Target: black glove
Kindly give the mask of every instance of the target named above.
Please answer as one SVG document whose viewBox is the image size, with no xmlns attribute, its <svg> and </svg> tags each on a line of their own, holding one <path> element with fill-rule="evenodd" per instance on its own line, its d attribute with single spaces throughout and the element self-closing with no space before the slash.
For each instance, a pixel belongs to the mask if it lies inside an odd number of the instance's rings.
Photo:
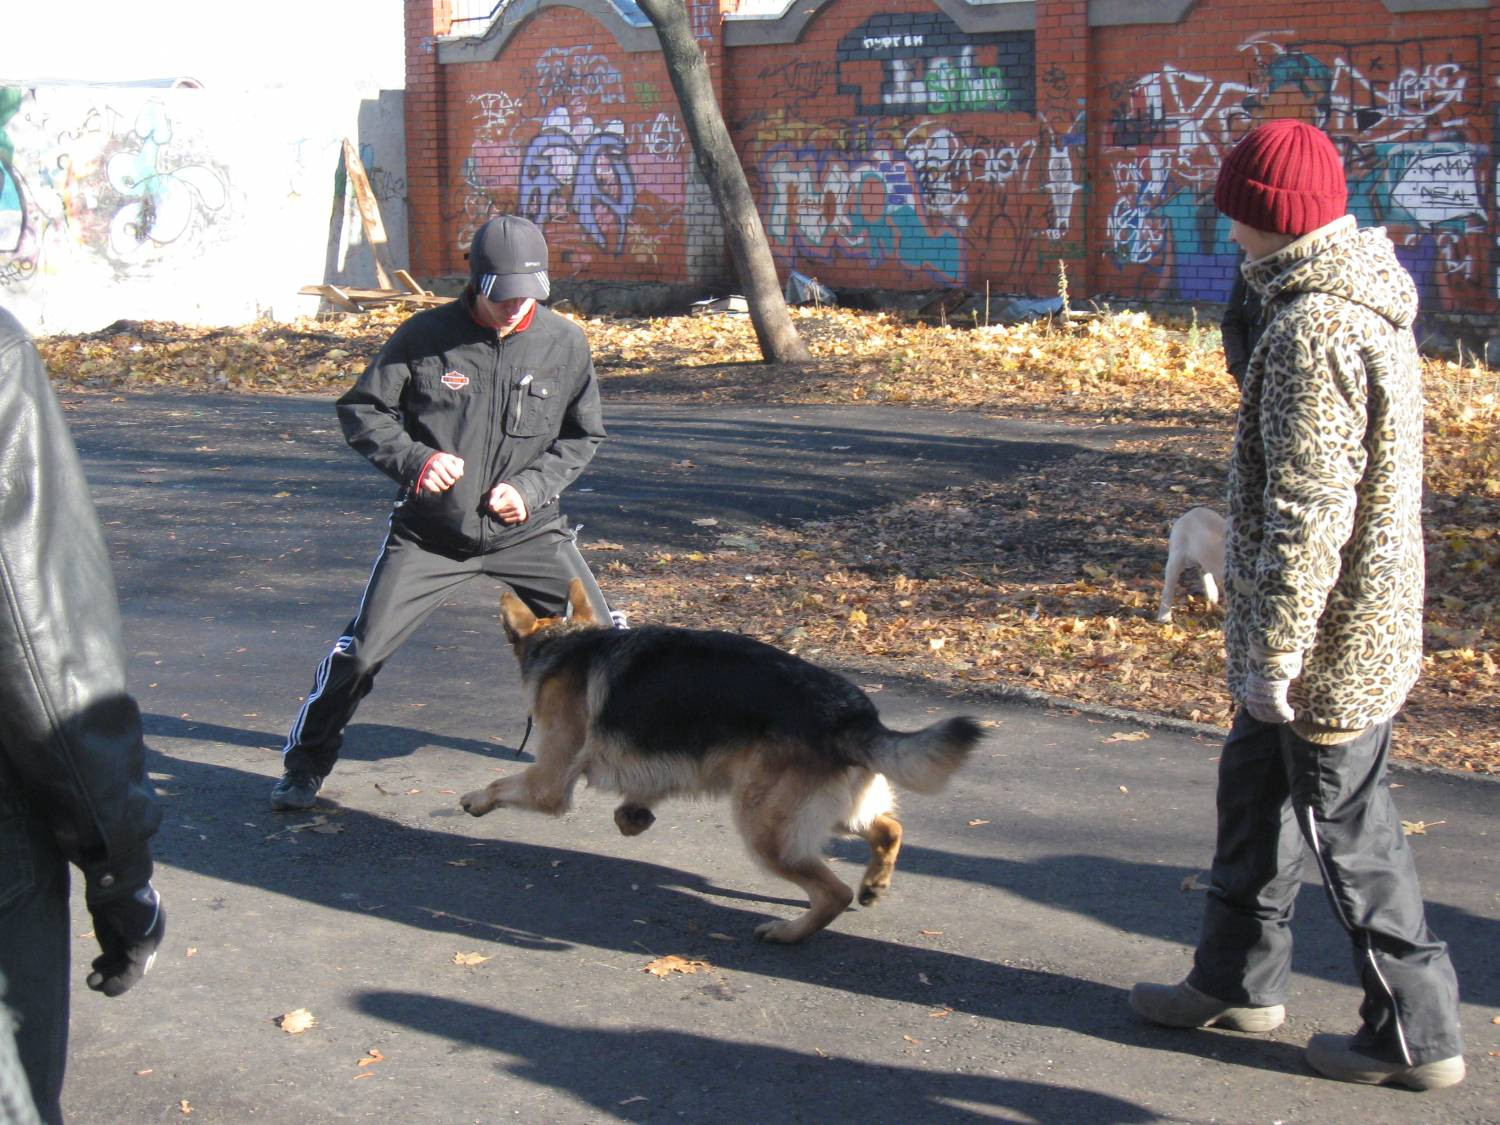
<svg viewBox="0 0 1500 1125">
<path fill-rule="evenodd" d="M 150 969 L 165 932 L 164 914 L 158 893 L 149 882 L 134 893 L 91 905 L 89 909 L 94 923 L 94 932 L 103 953 L 92 961 L 93 971 L 86 979 L 88 987 L 109 997 L 120 996 L 136 984 Z"/>
</svg>

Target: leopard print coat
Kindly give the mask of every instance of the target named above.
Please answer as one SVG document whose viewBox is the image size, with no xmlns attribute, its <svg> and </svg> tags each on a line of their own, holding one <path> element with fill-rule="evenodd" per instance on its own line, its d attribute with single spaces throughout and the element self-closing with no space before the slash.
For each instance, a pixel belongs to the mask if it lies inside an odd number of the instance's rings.
<svg viewBox="0 0 1500 1125">
<path fill-rule="evenodd" d="M 1352 216 L 1346 216 L 1243 268 L 1244 277 L 1265 302 L 1266 325 L 1245 373 L 1229 478 L 1229 532 L 1227 540 L 1226 641 L 1230 692 L 1242 701 L 1247 674 L 1293 681 L 1290 696 L 1299 734 L 1333 744 L 1396 713 L 1417 677 L 1421 660 L 1424 560 L 1421 522 L 1423 414 L 1420 365 L 1412 328 L 1418 306 L 1415 287 L 1382 229 L 1358 230 Z"/>
</svg>

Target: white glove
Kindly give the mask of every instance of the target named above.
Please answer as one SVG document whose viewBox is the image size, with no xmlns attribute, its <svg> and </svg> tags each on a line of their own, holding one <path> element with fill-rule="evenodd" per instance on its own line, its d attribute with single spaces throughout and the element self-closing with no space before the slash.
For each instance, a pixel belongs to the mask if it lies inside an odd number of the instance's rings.
<svg viewBox="0 0 1500 1125">
<path fill-rule="evenodd" d="M 1288 702 L 1288 693 L 1291 681 L 1287 679 L 1263 679 L 1252 672 L 1247 676 L 1243 703 L 1246 709 L 1255 719 L 1268 724 L 1282 724 L 1292 722 L 1295 716 Z"/>
</svg>

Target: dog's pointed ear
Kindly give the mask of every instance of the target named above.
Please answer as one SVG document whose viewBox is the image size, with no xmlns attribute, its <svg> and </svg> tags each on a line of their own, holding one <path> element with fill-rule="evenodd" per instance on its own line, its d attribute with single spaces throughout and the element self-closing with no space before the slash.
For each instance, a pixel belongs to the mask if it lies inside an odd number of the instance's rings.
<svg viewBox="0 0 1500 1125">
<path fill-rule="evenodd" d="M 508 638 L 513 642 L 531 635 L 538 627 L 538 619 L 520 598 L 510 591 L 506 591 L 501 597 L 500 606 L 500 617 Z"/>
<path fill-rule="evenodd" d="M 598 624 L 597 620 L 581 579 L 573 578 L 570 583 L 569 592 L 570 619 L 574 624 L 589 625 Z"/>
</svg>

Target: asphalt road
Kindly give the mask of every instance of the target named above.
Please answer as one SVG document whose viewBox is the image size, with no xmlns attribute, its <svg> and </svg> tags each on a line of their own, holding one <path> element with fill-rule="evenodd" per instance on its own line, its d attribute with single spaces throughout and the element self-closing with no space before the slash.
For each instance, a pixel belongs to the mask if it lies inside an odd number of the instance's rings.
<svg viewBox="0 0 1500 1125">
<path fill-rule="evenodd" d="M 1462 1087 L 1425 1095 L 1338 1085 L 1309 1074 L 1299 1048 L 1316 1030 L 1353 1030 L 1358 1000 L 1346 945 L 1314 884 L 1305 889 L 1288 1023 L 1267 1037 L 1153 1029 L 1136 1022 L 1124 1000 L 1131 982 L 1185 973 L 1203 902 L 1185 883 L 1209 862 L 1216 745 L 1211 737 L 1115 716 L 951 698 L 922 684 L 860 678 L 895 727 L 964 710 L 994 724 L 991 738 L 945 794 L 905 800 L 907 838 L 892 895 L 875 909 L 854 909 L 800 948 L 763 947 L 749 937 L 756 923 L 800 908 L 789 888 L 751 865 L 718 803 L 667 804 L 644 836 L 619 837 L 609 796 L 586 791 L 561 820 L 501 811 L 476 822 L 457 809 L 457 795 L 517 767 L 524 715 L 495 620 L 495 590 L 476 583 L 436 615 L 391 662 L 351 727 L 344 757 L 312 814 L 271 814 L 266 802 L 283 734 L 320 659 L 351 613 L 382 533 L 390 486 L 343 445 L 328 403 L 301 399 L 89 397 L 69 402 L 120 580 L 132 688 L 143 703 L 165 818 L 156 849 L 170 929 L 154 972 L 134 993 L 110 1002 L 81 987 L 93 946 L 81 901 L 75 901 L 76 983 L 66 1111 L 77 1125 L 172 1121 L 601 1121 L 1476 1122 L 1500 1120 L 1500 906 L 1494 862 L 1499 787 L 1479 779 L 1400 772 L 1402 816 L 1431 826 L 1414 840 L 1434 928 L 1451 943 L 1463 986 L 1471 1075 Z M 613 435 L 568 505 L 584 536 L 681 548 L 757 522 L 815 519 L 1099 446 L 1111 435 L 896 408 L 712 408 L 621 406 L 610 411 Z M 852 882 L 863 864 L 858 846 L 834 843 L 834 867 Z M 671 954 L 707 965 L 659 979 L 644 966 Z M 301 1035 L 280 1030 L 275 1017 L 305 1007 L 317 1022 Z"/>
</svg>

